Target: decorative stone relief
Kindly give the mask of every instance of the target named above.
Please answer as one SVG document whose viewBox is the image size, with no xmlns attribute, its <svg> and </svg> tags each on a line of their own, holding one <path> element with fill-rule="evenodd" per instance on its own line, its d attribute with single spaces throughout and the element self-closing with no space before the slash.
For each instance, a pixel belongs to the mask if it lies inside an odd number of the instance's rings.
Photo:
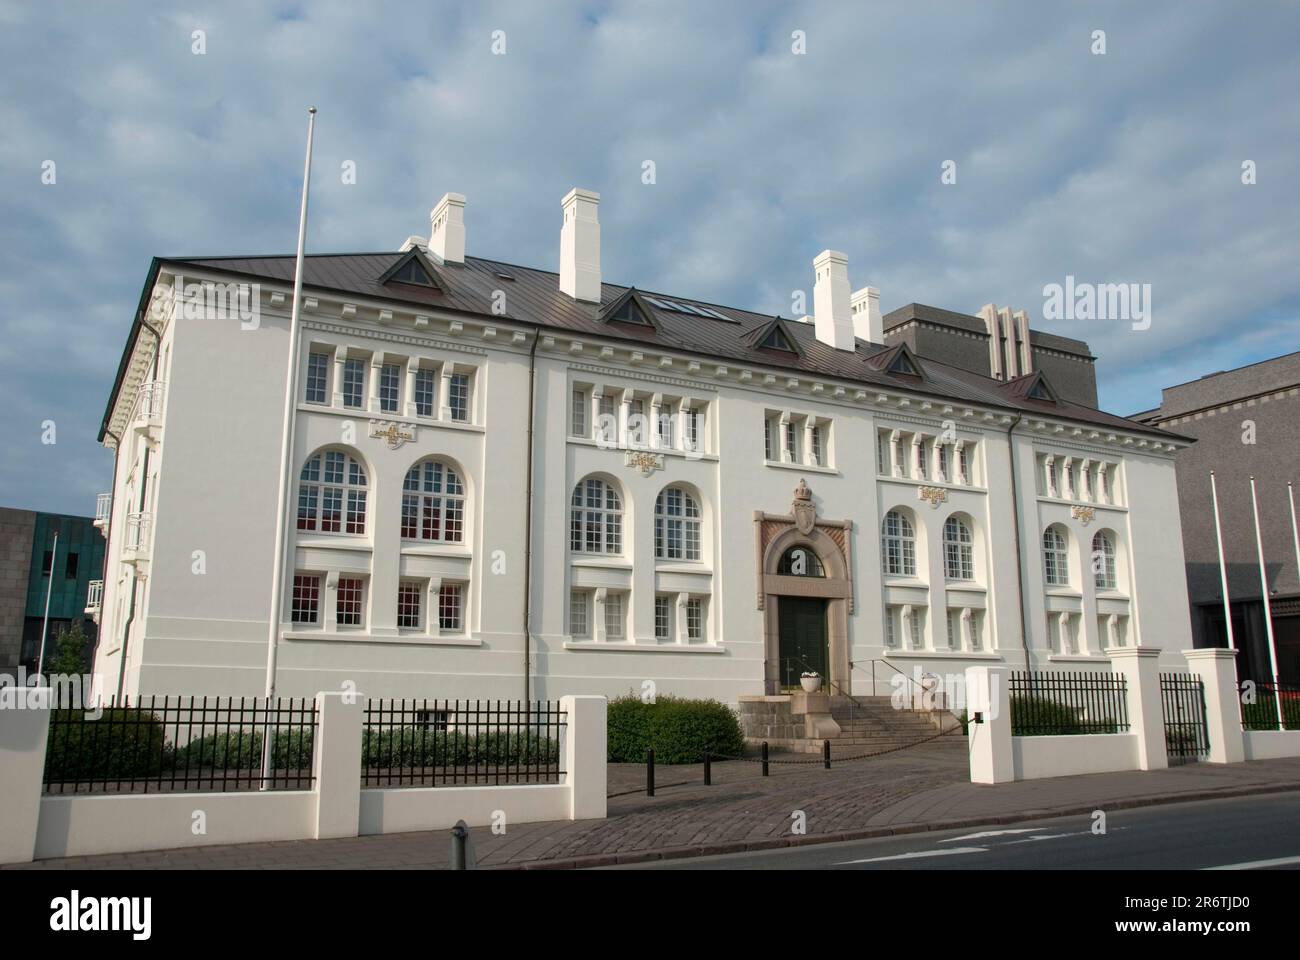
<svg viewBox="0 0 1300 960">
<path fill-rule="evenodd" d="M 658 470 L 662 470 L 664 466 L 664 455 L 647 451 L 629 450 L 625 452 L 625 465 L 637 470 L 644 476 L 648 477 Z"/>
<path fill-rule="evenodd" d="M 370 420 L 370 437 L 383 440 L 390 449 L 396 450 L 408 442 L 414 442 L 416 438 L 416 425 L 409 423 L 394 423 L 386 421 Z"/>
<path fill-rule="evenodd" d="M 947 501 L 947 489 L 942 487 L 930 486 L 919 486 L 917 492 L 918 499 L 928 501 L 931 507 L 937 509 L 939 504 Z"/>
</svg>

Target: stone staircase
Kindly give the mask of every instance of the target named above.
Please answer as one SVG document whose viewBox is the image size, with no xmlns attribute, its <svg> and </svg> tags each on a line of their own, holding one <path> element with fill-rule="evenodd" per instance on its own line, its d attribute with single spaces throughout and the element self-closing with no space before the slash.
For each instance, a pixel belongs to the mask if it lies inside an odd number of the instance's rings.
<svg viewBox="0 0 1300 960">
<path fill-rule="evenodd" d="M 910 745 L 933 737 L 941 731 L 956 728 L 948 737 L 962 737 L 956 717 L 946 710 L 926 711 L 895 709 L 890 696 L 850 697 L 839 695 L 821 698 L 822 705 L 829 701 L 829 714 L 817 713 L 821 717 L 833 721 L 828 730 L 839 729 L 837 734 L 823 737 L 812 733 L 811 726 L 827 729 L 825 725 L 809 724 L 797 694 L 793 698 L 784 696 L 741 698 L 741 722 L 748 743 L 754 746 L 766 740 L 772 750 L 808 753 L 821 753 L 823 739 L 831 739 L 833 755 L 867 754 Z"/>
<path fill-rule="evenodd" d="M 943 730 L 957 726 L 957 719 L 947 711 L 896 710 L 889 697 L 855 697 L 837 696 L 832 698 L 832 716 L 841 728 L 840 736 L 832 741 L 833 749 L 842 752 L 845 747 L 853 747 L 852 753 L 866 753 L 908 745 L 933 736 Z M 812 745 L 820 751 L 820 743 Z M 955 735 L 961 736 L 959 727 Z"/>
</svg>

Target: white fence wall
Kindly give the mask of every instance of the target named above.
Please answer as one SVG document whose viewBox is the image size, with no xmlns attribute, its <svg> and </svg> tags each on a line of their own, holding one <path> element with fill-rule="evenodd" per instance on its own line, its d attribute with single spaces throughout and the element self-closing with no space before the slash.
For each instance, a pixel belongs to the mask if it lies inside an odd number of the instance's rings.
<svg viewBox="0 0 1300 960">
<path fill-rule="evenodd" d="M 1009 668 L 1002 666 L 976 666 L 966 670 L 966 689 L 969 717 L 981 719 L 968 725 L 971 782 L 990 784 L 1051 777 L 1120 771 L 1161 769 L 1168 766 L 1160 685 L 1158 651 L 1146 648 L 1124 648 L 1110 652 L 1112 670 L 1126 679 L 1130 728 L 1126 734 L 1012 737 L 1009 704 Z M 1183 650 L 1191 674 L 1203 680 L 1209 751 L 1204 761 L 1218 763 L 1300 756 L 1300 730 L 1243 731 L 1233 650 L 1219 649 Z"/>
<path fill-rule="evenodd" d="M 561 748 L 566 763 L 563 783 L 507 786 L 361 789 L 362 696 L 337 693 L 318 694 L 313 790 L 120 794 L 42 795 L 50 699 L 48 690 L 17 691 L 23 702 L 0 710 L 0 863 L 28 862 L 32 859 L 264 841 L 315 839 L 449 828 L 463 818 L 470 826 L 487 825 L 502 810 L 508 824 L 551 820 L 603 818 L 606 814 L 606 702 L 603 697 L 573 696 L 560 698 L 566 719 Z"/>
</svg>

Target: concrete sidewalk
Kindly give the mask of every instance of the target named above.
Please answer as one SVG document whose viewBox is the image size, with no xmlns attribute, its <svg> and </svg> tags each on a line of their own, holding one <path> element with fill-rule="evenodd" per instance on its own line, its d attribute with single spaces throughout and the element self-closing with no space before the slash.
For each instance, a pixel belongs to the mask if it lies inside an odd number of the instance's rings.
<svg viewBox="0 0 1300 960">
<path fill-rule="evenodd" d="M 1300 758 L 1225 765 L 1192 764 L 1160 771 L 1115 773 L 987 786 L 967 781 L 966 738 L 952 737 L 876 758 L 844 763 L 828 771 L 806 756 L 773 758 L 801 763 L 774 763 L 769 778 L 761 777 L 758 764 L 740 761 L 713 764 L 713 786 L 703 787 L 700 767 L 659 767 L 655 798 L 644 797 L 645 769 L 640 765 L 611 765 L 609 816 L 606 820 L 509 825 L 505 836 L 494 836 L 486 827 L 473 830 L 474 851 L 481 867 L 531 868 L 589 866 L 755 849 L 1039 818 L 1205 798 L 1300 789 Z M 170 868 L 333 869 L 425 869 L 446 867 L 451 849 L 447 831 L 317 841 L 294 841 L 49 860 L 10 869 Z M 807 835 L 791 835 L 796 810 L 806 817 Z"/>
</svg>

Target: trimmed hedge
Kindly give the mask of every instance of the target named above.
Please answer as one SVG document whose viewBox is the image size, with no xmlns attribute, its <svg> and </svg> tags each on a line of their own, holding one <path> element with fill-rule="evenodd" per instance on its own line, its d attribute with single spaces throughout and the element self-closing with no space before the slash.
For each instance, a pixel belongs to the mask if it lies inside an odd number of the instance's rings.
<svg viewBox="0 0 1300 960">
<path fill-rule="evenodd" d="M 1118 722 L 1094 720 L 1084 723 L 1081 708 L 1070 707 L 1044 696 L 1030 696 L 1022 694 L 1010 697 L 1011 723 L 1012 736 L 1047 735 L 1066 735 L 1120 733 Z"/>
<path fill-rule="evenodd" d="M 535 733 L 526 734 L 499 732 L 487 732 L 476 736 L 452 731 L 434 731 L 412 726 L 366 732 L 363 740 L 362 765 L 368 768 L 409 768 L 476 765 L 484 766 L 558 763 L 559 759 L 559 742 Z"/>
<path fill-rule="evenodd" d="M 233 731 L 209 735 L 191 742 L 176 752 L 175 763 L 178 769 L 194 769 L 208 767 L 220 770 L 249 770 L 261 768 L 263 736 L 261 731 Z M 272 739 L 272 768 L 279 770 L 303 770 L 312 768 L 312 730 L 286 729 L 274 731 Z"/>
<path fill-rule="evenodd" d="M 662 696 L 653 703 L 645 703 L 636 695 L 630 694 L 609 701 L 607 718 L 607 757 L 610 762 L 643 763 L 649 747 L 654 747 L 656 764 L 686 764 L 702 762 L 706 747 L 715 757 L 738 756 L 744 752 L 744 738 L 738 719 L 729 707 L 715 700 L 696 700 Z"/>
<path fill-rule="evenodd" d="M 169 770 L 174 759 L 174 747 L 166 740 L 163 723 L 155 714 L 136 708 L 103 709 L 99 719 L 87 719 L 83 710 L 57 710 L 52 713 L 46 755 L 46 780 L 53 781 L 108 779 L 125 779 L 157 776 L 164 770 Z"/>
</svg>

